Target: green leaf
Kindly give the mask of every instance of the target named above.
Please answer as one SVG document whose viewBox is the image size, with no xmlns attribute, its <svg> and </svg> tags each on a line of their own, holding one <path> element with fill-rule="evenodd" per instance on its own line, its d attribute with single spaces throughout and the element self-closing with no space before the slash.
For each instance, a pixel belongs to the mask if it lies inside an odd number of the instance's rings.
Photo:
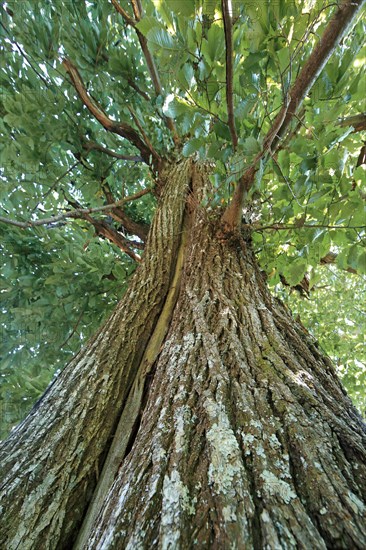
<svg viewBox="0 0 366 550">
<path fill-rule="evenodd" d="M 359 254 L 357 264 L 357 272 L 360 274 L 366 274 L 366 251 L 364 250 Z"/>
<path fill-rule="evenodd" d="M 167 31 L 161 28 L 155 27 L 148 31 L 147 36 L 150 45 L 156 46 L 167 50 L 174 51 L 180 51 L 181 49 L 180 45 L 179 45 Z"/>
<path fill-rule="evenodd" d="M 303 278 L 306 272 L 307 268 L 307 263 L 305 260 L 298 258 L 291 262 L 284 270 L 284 275 L 287 282 L 290 286 L 294 286 L 298 284 Z"/>
<path fill-rule="evenodd" d="M 195 0 L 165 0 L 165 2 L 170 9 L 177 15 L 182 15 L 186 17 L 192 17 L 195 12 Z"/>
<path fill-rule="evenodd" d="M 284 149 L 279 151 L 278 156 L 278 161 L 280 165 L 282 173 L 287 177 L 289 176 L 290 170 L 290 155 L 287 149 Z"/>
<path fill-rule="evenodd" d="M 165 32 L 165 27 L 155 18 L 157 17 L 150 16 L 146 16 L 146 15 L 136 24 L 136 28 L 145 36 L 147 36 L 150 30 L 155 29 L 155 28 L 164 30 Z"/>
<path fill-rule="evenodd" d="M 203 140 L 200 138 L 193 138 L 184 145 L 183 150 L 183 154 L 186 158 L 187 157 L 191 156 L 194 152 L 198 151 L 204 144 L 203 145 Z"/>
<path fill-rule="evenodd" d="M 218 61 L 220 58 L 224 51 L 224 37 L 223 30 L 218 24 L 213 24 L 208 31 L 207 36 L 207 52 L 212 62 Z"/>
<path fill-rule="evenodd" d="M 220 121 L 219 121 L 214 124 L 213 129 L 217 137 L 220 137 L 225 140 L 230 141 L 231 139 L 230 131 L 227 124 L 225 124 Z"/>
<path fill-rule="evenodd" d="M 246 138 L 243 145 L 244 154 L 247 156 L 252 156 L 258 152 L 260 151 L 260 146 L 258 142 L 254 137 L 250 136 L 250 137 Z"/>
</svg>

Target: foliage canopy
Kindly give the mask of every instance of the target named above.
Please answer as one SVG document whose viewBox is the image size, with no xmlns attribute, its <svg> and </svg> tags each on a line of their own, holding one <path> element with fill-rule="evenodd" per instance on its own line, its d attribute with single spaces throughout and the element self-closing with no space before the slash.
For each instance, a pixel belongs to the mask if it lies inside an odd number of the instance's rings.
<svg viewBox="0 0 366 550">
<path fill-rule="evenodd" d="M 205 206 L 210 213 L 222 212 L 230 201 L 238 180 L 259 154 L 279 110 L 291 100 L 290 90 L 338 6 L 317 0 L 241 2 L 221 2 L 214 0 L 149 0 L 132 2 L 134 14 L 128 1 L 103 1 L 3 2 L 1 23 L 2 47 L 0 74 L 1 98 L 1 153 L 0 222 L 2 261 L 0 366 L 3 431 L 23 416 L 30 404 L 44 389 L 51 377 L 95 330 L 125 291 L 128 279 L 138 263 L 155 206 L 154 177 L 159 159 L 195 156 L 212 163 L 215 192 Z M 253 242 L 270 285 L 281 297 L 296 286 L 310 294 L 301 300 L 291 291 L 290 304 L 332 357 L 338 359 L 347 388 L 361 409 L 365 406 L 365 351 L 363 343 L 364 312 L 362 306 L 366 268 L 365 231 L 365 76 L 365 24 L 360 15 L 349 32 L 340 41 L 277 146 L 257 161 L 255 181 L 246 195 L 242 221 L 253 230 Z M 229 9 L 232 50 L 231 91 L 228 87 L 227 35 L 222 11 Z M 116 208 L 103 208 L 122 200 Z M 133 195 L 136 200 L 122 202 Z"/>
</svg>

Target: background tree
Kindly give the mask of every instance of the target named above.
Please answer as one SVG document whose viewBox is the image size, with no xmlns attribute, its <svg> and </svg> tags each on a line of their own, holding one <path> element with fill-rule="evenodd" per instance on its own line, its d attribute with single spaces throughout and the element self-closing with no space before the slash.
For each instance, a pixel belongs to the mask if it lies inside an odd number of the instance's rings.
<svg viewBox="0 0 366 550">
<path fill-rule="evenodd" d="M 323 290 L 343 276 L 328 268 L 334 263 L 345 272 L 354 297 L 361 294 L 360 276 L 365 272 L 364 229 L 364 129 L 362 64 L 364 28 L 358 12 L 363 2 L 331 5 L 283 2 L 253 5 L 217 1 L 113 2 L 3 3 L 2 131 L 4 168 L 2 173 L 3 303 L 2 393 L 6 404 L 38 394 L 57 365 L 62 365 L 112 309 L 129 284 L 129 290 L 106 323 L 49 388 L 44 397 L 3 445 L 4 515 L 0 540 L 7 547 L 68 547 L 78 538 L 78 547 L 137 547 L 243 546 L 256 548 L 281 546 L 363 548 L 364 428 L 317 343 L 267 291 L 267 282 L 281 294 L 281 284 L 307 295 L 314 311 L 314 289 Z M 362 309 L 353 304 L 355 348 L 346 373 L 354 396 L 362 406 L 362 383 L 365 373 L 355 369 L 361 359 Z M 5 409 L 5 423 L 12 423 L 22 409 Z M 327 347 L 336 357 L 343 349 L 333 337 Z M 329 312 L 328 294 L 317 319 Z M 307 316 L 303 301 L 295 305 L 301 317 Z"/>
</svg>

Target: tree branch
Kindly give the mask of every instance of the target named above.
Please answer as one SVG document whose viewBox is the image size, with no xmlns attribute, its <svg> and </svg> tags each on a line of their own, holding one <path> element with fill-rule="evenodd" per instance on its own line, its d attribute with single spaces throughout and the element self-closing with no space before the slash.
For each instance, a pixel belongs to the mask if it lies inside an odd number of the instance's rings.
<svg viewBox="0 0 366 550">
<path fill-rule="evenodd" d="M 228 124 L 234 149 L 236 149 L 238 142 L 238 138 L 235 126 L 233 98 L 233 58 L 232 35 L 232 22 L 228 4 L 228 0 L 221 0 L 224 27 L 226 50 L 226 98 L 228 117 Z"/>
<path fill-rule="evenodd" d="M 88 152 L 91 150 L 97 150 L 102 152 L 112 157 L 123 160 L 137 162 L 144 162 L 143 158 L 140 156 L 132 156 L 119 154 L 94 142 L 90 141 L 85 141 L 82 145 L 83 149 L 84 149 Z"/>
<path fill-rule="evenodd" d="M 289 92 L 287 99 L 264 138 L 262 150 L 255 158 L 252 164 L 247 169 L 239 180 L 230 203 L 222 216 L 222 229 L 224 233 L 232 233 L 238 231 L 241 221 L 241 212 L 246 194 L 253 184 L 258 163 L 269 151 L 274 152 L 279 145 L 280 139 L 283 137 L 303 100 L 308 93 L 323 69 L 339 41 L 349 27 L 352 21 L 366 0 L 343 0 L 325 29 L 322 36 L 305 63 Z"/>
<path fill-rule="evenodd" d="M 124 19 L 130 26 L 135 27 L 136 21 L 131 17 L 129 15 L 122 7 L 117 0 L 111 0 L 112 3 L 116 10 L 121 14 Z"/>
<path fill-rule="evenodd" d="M 148 233 L 150 228 L 148 224 L 141 224 L 136 222 L 127 215 L 120 207 L 117 207 L 112 210 L 110 214 L 112 218 L 116 220 L 118 223 L 122 224 L 126 231 L 130 233 L 139 237 L 142 241 L 146 241 Z M 105 196 L 108 204 L 115 204 L 114 198 L 108 183 L 105 182 L 102 187 Z"/>
<path fill-rule="evenodd" d="M 357 13 L 359 12 L 365 0 L 343 0 L 325 29 L 321 38 L 305 63 L 289 92 L 290 100 L 288 106 L 284 105 L 273 123 L 273 130 L 269 131 L 265 139 L 274 151 L 280 139 L 284 135 L 301 103 L 312 87 L 322 71 L 333 52 L 339 41 L 348 29 Z"/>
<path fill-rule="evenodd" d="M 122 122 L 116 122 L 109 118 L 98 103 L 94 99 L 89 96 L 81 77 L 77 69 L 70 60 L 64 58 L 63 65 L 70 76 L 73 85 L 83 103 L 91 113 L 106 130 L 119 135 L 125 138 L 139 150 L 145 163 L 149 165 L 151 154 L 155 161 L 159 162 L 160 158 L 157 152 L 155 150 L 153 155 L 148 147 L 141 138 L 137 131 L 127 124 Z"/>
<path fill-rule="evenodd" d="M 134 261 L 139 262 L 141 261 L 141 257 L 134 252 L 130 247 L 132 243 L 131 243 L 117 231 L 112 227 L 109 226 L 105 221 L 101 220 L 96 220 L 88 214 L 84 214 L 79 217 L 86 220 L 93 225 L 96 231 L 97 235 L 102 236 L 106 238 L 111 242 L 112 242 L 121 250 L 131 257 Z"/>
<path fill-rule="evenodd" d="M 97 235 L 107 239 L 115 244 L 121 250 L 127 254 L 136 261 L 140 261 L 141 258 L 133 252 L 132 247 L 136 245 L 125 237 L 105 220 L 97 220 L 88 213 L 83 212 L 78 202 L 74 200 L 66 198 L 68 204 L 74 208 L 74 211 L 78 213 L 77 218 L 85 220 L 95 228 Z M 137 243 L 137 248 L 142 249 L 145 247 L 141 243 Z"/>
<path fill-rule="evenodd" d="M 361 149 L 357 160 L 356 167 L 356 168 L 362 165 L 366 165 L 366 142 L 364 142 L 364 144 Z"/>
<path fill-rule="evenodd" d="M 348 126 L 353 126 L 354 129 L 353 132 L 357 132 L 361 131 L 366 130 L 366 113 L 360 113 L 360 114 L 348 117 L 345 118 L 339 121 L 339 125 L 343 127 L 345 126 L 350 127 Z"/>
<path fill-rule="evenodd" d="M 288 283 L 285 277 L 281 274 L 279 275 L 281 283 L 286 286 L 288 286 L 292 289 L 297 290 L 301 296 L 308 298 L 310 297 L 310 293 L 318 288 L 317 286 L 310 287 L 309 280 L 309 276 L 306 272 L 304 276 L 300 282 L 293 286 Z M 330 251 L 327 255 L 320 259 L 320 265 L 324 265 L 335 264 L 338 255 Z M 351 267 L 341 268 L 344 271 L 354 274 L 358 274 L 357 270 Z"/>
<path fill-rule="evenodd" d="M 30 228 L 45 225 L 50 225 L 68 218 L 80 218 L 81 215 L 99 212 L 108 212 L 117 207 L 121 206 L 127 202 L 138 199 L 144 195 L 150 193 L 151 189 L 146 189 L 136 193 L 133 195 L 124 198 L 114 203 L 94 208 L 79 208 L 72 211 L 37 220 L 24 222 L 19 221 L 0 216 L 0 222 L 22 228 Z"/>
<path fill-rule="evenodd" d="M 133 119 L 143 138 L 145 142 L 149 149 L 153 152 L 154 150 L 151 142 L 137 118 L 133 110 L 129 105 L 128 108 L 128 109 Z"/>
<path fill-rule="evenodd" d="M 141 4 L 140 0 L 131 0 L 131 4 L 134 12 L 135 17 L 137 21 L 141 21 L 140 20 L 143 14 L 142 4 Z"/>
<path fill-rule="evenodd" d="M 243 227 L 247 227 L 252 229 L 253 231 L 260 232 L 266 230 L 291 230 L 293 229 L 298 230 L 304 228 L 315 228 L 338 229 L 347 229 L 345 230 L 353 229 L 358 230 L 362 229 L 366 229 L 366 225 L 356 226 L 350 226 L 315 224 L 303 224 L 299 225 L 295 223 L 293 224 L 283 224 L 275 223 L 270 225 L 264 226 L 260 226 L 255 224 L 243 224 Z"/>
<path fill-rule="evenodd" d="M 137 22 L 141 19 L 142 13 L 142 8 L 141 3 L 137 0 L 131 0 L 132 5 L 135 17 L 135 20 L 131 18 L 119 4 L 116 0 L 111 0 L 115 8 L 122 16 L 127 23 L 135 29 L 148 69 L 156 95 L 162 95 L 163 91 L 158 71 L 155 62 L 149 49 L 146 37 L 135 26 Z M 169 130 L 171 131 L 175 145 L 178 145 L 180 141 L 173 119 L 169 117 L 164 116 L 164 120 Z"/>
<path fill-rule="evenodd" d="M 122 76 L 126 79 L 128 84 L 147 101 L 150 101 L 150 98 L 148 94 L 139 88 L 133 80 L 134 79 L 129 78 L 124 75 Z"/>
<path fill-rule="evenodd" d="M 45 200 L 49 195 L 56 187 L 59 182 L 69 173 L 79 164 L 81 163 L 80 160 L 78 160 L 60 176 L 58 177 L 44 195 L 42 200 Z"/>
</svg>

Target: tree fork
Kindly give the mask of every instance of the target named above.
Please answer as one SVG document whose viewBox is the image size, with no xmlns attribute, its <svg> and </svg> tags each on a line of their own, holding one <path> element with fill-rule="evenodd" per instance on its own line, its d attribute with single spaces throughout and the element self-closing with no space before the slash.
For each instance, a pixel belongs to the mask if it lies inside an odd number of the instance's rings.
<svg viewBox="0 0 366 550">
<path fill-rule="evenodd" d="M 236 240 L 218 239 L 205 209 L 200 206 L 212 190 L 207 167 L 187 161 L 168 167 L 162 175 L 162 197 L 148 238 L 146 254 L 133 279 L 128 292 L 109 321 L 83 353 L 63 371 L 39 405 L 2 446 L 3 490 L 0 544 L 9 549 L 70 549 L 77 537 L 86 510 L 96 486 L 95 471 L 102 465 L 115 433 L 117 475 L 101 484 L 100 507 L 94 509 L 93 529 L 88 531 L 86 522 L 81 547 L 92 548 L 242 548 L 363 549 L 365 545 L 366 432 L 361 420 L 344 391 L 332 366 L 300 324 L 294 321 L 286 308 L 269 294 L 249 242 L 244 247 Z M 147 393 L 143 376 L 136 378 L 146 366 L 154 375 Z M 127 431 L 120 439 L 116 429 L 123 410 L 120 431 Z"/>
</svg>

